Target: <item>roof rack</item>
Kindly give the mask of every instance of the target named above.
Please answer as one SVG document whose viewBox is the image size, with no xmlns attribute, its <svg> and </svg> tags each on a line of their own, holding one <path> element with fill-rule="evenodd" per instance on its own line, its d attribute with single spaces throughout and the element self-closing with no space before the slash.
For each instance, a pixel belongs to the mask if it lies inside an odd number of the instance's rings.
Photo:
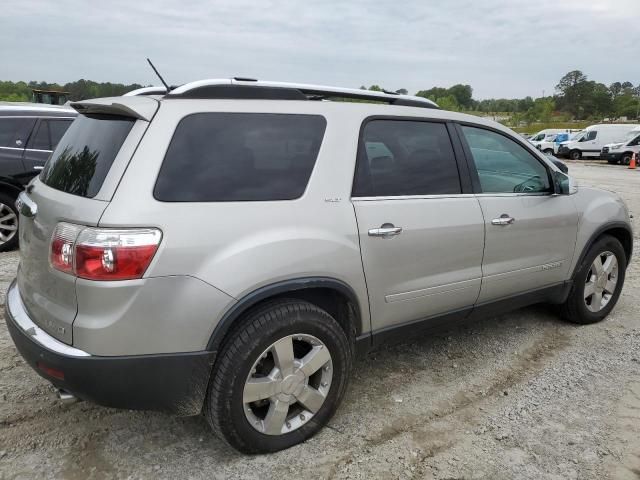
<svg viewBox="0 0 640 480">
<path fill-rule="evenodd" d="M 376 101 L 396 105 L 439 109 L 437 104 L 425 98 L 394 93 L 357 89 L 294 83 L 263 81 L 236 77 L 232 79 L 210 79 L 191 82 L 171 90 L 165 97 L 166 99 L 177 98 L 206 99 L 233 99 L 237 98 L 250 99 L 314 100 L 339 99 L 346 99 Z"/>
<path fill-rule="evenodd" d="M 123 96 L 134 96 L 157 95 L 164 95 L 167 93 L 167 89 L 163 86 L 152 86 L 148 87 L 144 87 L 137 89 L 131 91 L 124 94 Z"/>
</svg>

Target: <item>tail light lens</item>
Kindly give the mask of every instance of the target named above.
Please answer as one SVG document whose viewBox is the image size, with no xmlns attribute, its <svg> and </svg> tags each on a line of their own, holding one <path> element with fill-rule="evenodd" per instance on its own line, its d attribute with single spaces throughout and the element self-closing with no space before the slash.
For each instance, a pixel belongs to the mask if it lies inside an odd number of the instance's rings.
<svg viewBox="0 0 640 480">
<path fill-rule="evenodd" d="M 73 274 L 74 264 L 74 254 L 73 249 L 76 240 L 83 227 L 66 223 L 59 223 L 56 227 L 52 239 L 50 253 L 50 265 L 56 269 L 64 272 Z"/>
<path fill-rule="evenodd" d="M 52 239 L 50 261 L 52 267 L 61 271 L 73 274 L 81 278 L 93 280 L 122 280 L 137 279 L 143 276 L 158 248 L 161 238 L 161 231 L 152 228 L 136 229 L 107 229 L 84 227 L 60 222 L 57 226 Z"/>
</svg>

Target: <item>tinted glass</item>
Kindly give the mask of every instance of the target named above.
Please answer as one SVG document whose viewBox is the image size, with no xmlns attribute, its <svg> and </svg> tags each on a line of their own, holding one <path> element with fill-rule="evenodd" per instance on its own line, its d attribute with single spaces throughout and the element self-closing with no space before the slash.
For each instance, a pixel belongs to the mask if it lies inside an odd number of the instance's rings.
<svg viewBox="0 0 640 480">
<path fill-rule="evenodd" d="M 41 120 L 39 123 L 35 133 L 31 138 L 29 142 L 28 148 L 35 149 L 47 150 L 51 150 L 51 146 L 49 134 L 49 122 L 46 120 Z"/>
<path fill-rule="evenodd" d="M 85 197 L 94 197 L 98 192 L 119 150 L 135 122 L 132 118 L 109 115 L 80 115 L 72 124 L 46 164 L 40 177 L 43 182 L 53 188 L 72 194 Z"/>
<path fill-rule="evenodd" d="M 26 140 L 28 137 L 33 124 L 35 121 L 34 119 L 18 118 L 0 118 L 0 147 L 24 148 Z"/>
<path fill-rule="evenodd" d="M 52 148 L 55 148 L 62 137 L 71 124 L 73 120 L 49 120 L 49 126 L 50 136 Z"/>
<path fill-rule="evenodd" d="M 597 135 L 597 131 L 593 130 L 592 130 L 588 132 L 585 138 L 585 141 L 588 141 L 596 139 Z"/>
<path fill-rule="evenodd" d="M 277 114 L 235 113 L 201 113 L 188 116 L 181 120 L 172 139 L 159 174 L 154 191 L 155 198 L 164 201 L 205 202 L 224 201 L 255 201 L 296 199 L 303 194 L 315 163 L 324 134 L 326 122 L 322 116 Z"/>
<path fill-rule="evenodd" d="M 368 122 L 364 127 L 353 190 L 353 196 L 390 196 L 448 194 L 461 194 L 461 189 L 455 157 L 449 136 L 445 125 L 441 123 L 397 120 L 374 120 Z"/>
<path fill-rule="evenodd" d="M 462 126 L 463 132 L 471 150 L 474 162 L 479 176 L 482 192 L 487 193 L 502 193 L 525 192 L 537 193 L 551 191 L 547 168 L 527 150 L 519 144 L 505 136 L 488 130 L 472 127 Z"/>
</svg>

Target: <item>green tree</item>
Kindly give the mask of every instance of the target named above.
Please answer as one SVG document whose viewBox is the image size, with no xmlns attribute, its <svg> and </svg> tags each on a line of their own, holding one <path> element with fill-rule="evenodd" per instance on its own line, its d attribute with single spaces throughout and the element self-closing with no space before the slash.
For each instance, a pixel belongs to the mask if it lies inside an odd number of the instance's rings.
<svg viewBox="0 0 640 480">
<path fill-rule="evenodd" d="M 472 96 L 473 90 L 471 86 L 467 85 L 458 84 L 449 88 L 447 93 L 455 98 L 456 102 L 461 108 L 466 109 L 471 109 L 473 105 Z"/>
<path fill-rule="evenodd" d="M 621 82 L 613 82 L 609 87 L 609 89 L 611 93 L 614 100 L 622 91 L 622 87 Z"/>
</svg>

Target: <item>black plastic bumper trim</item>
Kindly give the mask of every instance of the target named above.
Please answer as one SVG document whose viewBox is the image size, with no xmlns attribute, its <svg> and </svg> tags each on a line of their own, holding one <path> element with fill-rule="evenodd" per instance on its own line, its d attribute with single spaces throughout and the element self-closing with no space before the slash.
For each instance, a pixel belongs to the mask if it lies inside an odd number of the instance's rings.
<svg viewBox="0 0 640 480">
<path fill-rule="evenodd" d="M 202 408 L 214 359 L 216 353 L 207 351 L 169 354 L 107 357 L 102 356 L 74 357 L 59 354 L 45 348 L 35 341 L 16 324 L 9 309 L 5 306 L 5 318 L 11 336 L 20 354 L 38 374 L 52 383 L 55 387 L 63 389 L 84 400 L 108 407 L 141 410 L 154 410 L 182 416 L 197 415 Z M 37 363 L 64 373 L 64 379 L 54 378 L 38 367 Z"/>
</svg>

